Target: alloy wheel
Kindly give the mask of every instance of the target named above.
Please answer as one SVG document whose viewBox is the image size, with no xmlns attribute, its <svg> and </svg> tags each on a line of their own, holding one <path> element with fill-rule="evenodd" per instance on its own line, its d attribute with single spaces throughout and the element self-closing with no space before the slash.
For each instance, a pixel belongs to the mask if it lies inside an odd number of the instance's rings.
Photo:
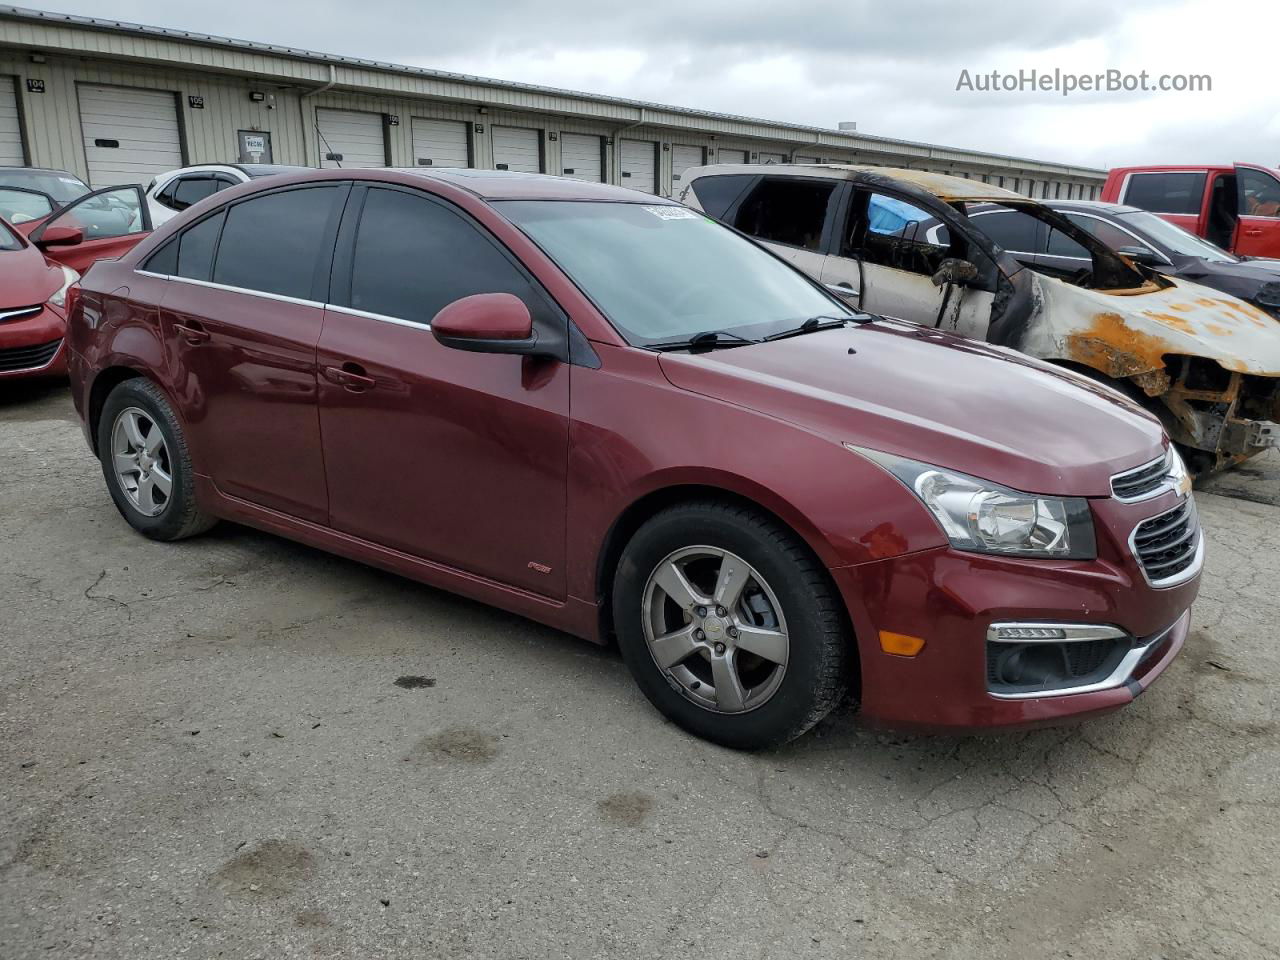
<svg viewBox="0 0 1280 960">
<path fill-rule="evenodd" d="M 712 546 L 691 546 L 671 553 L 649 575 L 643 596 L 643 625 L 648 646 L 655 663 L 686 697 L 706 709 L 720 713 L 743 713 L 761 706 L 775 694 L 785 673 L 790 645 L 785 618 L 778 599 L 762 575 L 737 554 Z"/>
<path fill-rule="evenodd" d="M 137 407 L 127 407 L 119 413 L 113 426 L 111 438 L 112 466 L 119 486 L 135 509 L 144 516 L 155 517 L 162 513 L 171 500 L 173 483 L 171 461 L 168 448 L 161 429 L 149 413 Z"/>
</svg>

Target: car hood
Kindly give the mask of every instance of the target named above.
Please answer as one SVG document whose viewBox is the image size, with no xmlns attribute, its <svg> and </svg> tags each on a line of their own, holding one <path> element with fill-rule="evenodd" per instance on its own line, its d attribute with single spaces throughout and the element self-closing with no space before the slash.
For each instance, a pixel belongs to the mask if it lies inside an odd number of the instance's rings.
<svg viewBox="0 0 1280 960">
<path fill-rule="evenodd" d="M 45 303 L 61 286 L 63 278 L 61 270 L 57 267 L 49 264 L 40 250 L 33 246 L 27 246 L 19 250 L 0 251 L 0 310 L 12 308 L 32 306 Z"/>
<path fill-rule="evenodd" d="M 874 322 L 771 342 L 699 354 L 666 353 L 659 359 L 664 373 L 675 386 L 764 413 L 840 441 L 946 467 L 1028 492 L 1080 496 L 1110 496 L 1109 476 L 1156 458 L 1164 450 L 1164 434 L 1159 422 L 1118 392 L 1077 375 L 1007 349 L 891 320 Z M 785 451 L 759 451 L 764 456 L 786 456 Z M 750 450 L 750 436 L 735 441 Z"/>
<path fill-rule="evenodd" d="M 1167 278 L 1170 285 L 1162 289 L 1153 284 L 1133 291 L 1099 291 L 1079 287 L 1036 273 L 1038 317 L 1029 328 L 1023 348 L 1037 357 L 1059 356 L 1118 376 L 1132 376 L 1164 368 L 1165 354 L 1210 358 L 1229 370 L 1248 374 L 1280 376 L 1280 327 L 1274 318 L 1256 307 L 1226 293 L 1182 279 Z"/>
<path fill-rule="evenodd" d="M 1273 315 L 1280 309 L 1280 260 L 1262 259 L 1224 263 L 1204 260 L 1197 258 L 1187 258 L 1177 266 L 1176 275 L 1189 281 L 1212 287 L 1254 304 Z"/>
</svg>

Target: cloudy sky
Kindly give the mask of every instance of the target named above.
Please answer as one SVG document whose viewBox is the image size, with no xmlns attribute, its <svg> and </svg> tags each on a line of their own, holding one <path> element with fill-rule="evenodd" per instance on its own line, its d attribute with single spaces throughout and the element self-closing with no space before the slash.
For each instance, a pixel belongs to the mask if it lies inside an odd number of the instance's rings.
<svg viewBox="0 0 1280 960">
<path fill-rule="evenodd" d="M 1228 5 L 1218 0 L 1077 0 L 1044 9 L 1021 0 L 992 0 L 970 4 L 927 0 L 790 0 L 757 5 L 745 0 L 653 0 L 625 5 L 589 0 L 520 0 L 409 4 L 396 0 L 59 0 L 47 5 L 27 2 L 42 8 L 295 46 L 321 51 L 820 126 L 853 119 L 861 132 L 1102 167 L 1149 162 L 1254 162 L 1280 166 L 1280 99 L 1268 50 L 1279 37 L 1273 0 L 1249 0 Z M 1075 74 L 1148 72 L 1150 76 L 1208 74 L 1211 92 L 1104 92 L 1086 93 L 957 91 L 960 75 L 1056 69 Z"/>
</svg>

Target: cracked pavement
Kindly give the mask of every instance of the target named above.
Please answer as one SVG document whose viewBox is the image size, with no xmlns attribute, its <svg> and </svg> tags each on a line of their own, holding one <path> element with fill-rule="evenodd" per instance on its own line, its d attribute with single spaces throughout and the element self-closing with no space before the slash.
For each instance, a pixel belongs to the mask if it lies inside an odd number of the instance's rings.
<svg viewBox="0 0 1280 960">
<path fill-rule="evenodd" d="M 1124 711 L 1080 726 L 998 737 L 934 738 L 866 732 L 846 710 L 782 751 L 738 755 L 689 737 L 662 719 L 636 690 L 618 656 L 522 619 L 301 546 L 231 525 L 174 546 L 133 535 L 111 504 L 62 386 L 0 389 L 0 929 L 0 957 L 204 958 L 664 957 L 1155 958 L 1269 958 L 1280 954 L 1280 737 L 1275 629 L 1280 568 L 1280 456 L 1262 457 L 1197 494 L 1210 545 L 1203 587 L 1185 652 L 1155 686 Z"/>
</svg>

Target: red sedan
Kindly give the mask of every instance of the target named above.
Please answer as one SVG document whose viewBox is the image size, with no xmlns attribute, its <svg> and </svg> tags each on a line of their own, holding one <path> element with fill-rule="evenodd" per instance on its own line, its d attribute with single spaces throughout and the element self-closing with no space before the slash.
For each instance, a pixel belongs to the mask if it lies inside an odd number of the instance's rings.
<svg viewBox="0 0 1280 960">
<path fill-rule="evenodd" d="M 1183 644 L 1203 562 L 1203 541 L 1185 472 L 1156 420 L 1110 389 L 997 347 L 851 311 L 814 281 L 740 234 L 678 204 L 615 187 L 545 177 L 480 171 L 328 170 L 234 187 L 202 201 L 118 260 L 99 264 L 71 294 L 70 361 L 74 398 L 116 507 L 141 534 L 165 541 L 191 536 L 226 517 L 506 608 L 601 643 L 613 636 L 648 699 L 685 729 L 736 748 L 772 745 L 799 735 L 850 694 L 872 722 L 929 729 L 1013 728 L 1102 713 L 1130 702 L 1162 672 Z"/>
<path fill-rule="evenodd" d="M 148 234 L 150 223 L 140 188 L 128 186 L 87 193 L 65 204 L 38 189 L 0 183 L 0 378 L 60 376 L 64 373 L 65 295 L 69 286 L 99 258 L 120 256 Z M 28 182 L 13 175 L 30 172 L 23 169 L 10 172 L 9 180 Z"/>
</svg>

